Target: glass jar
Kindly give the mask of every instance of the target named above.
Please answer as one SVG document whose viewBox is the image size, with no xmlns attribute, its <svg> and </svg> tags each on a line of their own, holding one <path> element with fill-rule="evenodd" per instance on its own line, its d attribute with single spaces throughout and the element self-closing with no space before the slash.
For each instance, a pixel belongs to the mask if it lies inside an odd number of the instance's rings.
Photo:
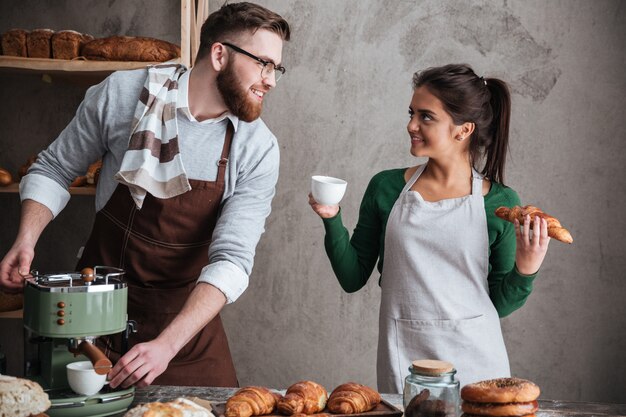
<svg viewBox="0 0 626 417">
<path fill-rule="evenodd" d="M 455 378 L 456 371 L 451 363 L 437 360 L 416 360 L 409 369 L 410 373 L 405 380 L 403 399 L 405 417 L 424 417 L 433 416 L 458 417 L 460 413 L 460 383 Z"/>
</svg>

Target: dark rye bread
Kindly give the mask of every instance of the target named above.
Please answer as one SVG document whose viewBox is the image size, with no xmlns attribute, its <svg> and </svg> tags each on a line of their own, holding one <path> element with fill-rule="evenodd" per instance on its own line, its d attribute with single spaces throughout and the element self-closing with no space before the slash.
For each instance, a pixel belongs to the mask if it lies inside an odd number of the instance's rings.
<svg viewBox="0 0 626 417">
<path fill-rule="evenodd" d="M 56 32 L 52 38 L 52 57 L 55 59 L 60 59 L 71 60 L 80 56 L 82 47 L 88 42 L 94 39 L 94 37 L 88 34 L 84 34 L 73 30 L 63 30 L 63 31 Z"/>
<path fill-rule="evenodd" d="M 50 29 L 37 29 L 30 31 L 27 35 L 27 49 L 28 57 L 37 58 L 52 58 L 51 39 L 54 33 L 54 31 Z"/>
<path fill-rule="evenodd" d="M 27 37 L 28 31 L 21 29 L 12 29 L 5 32 L 2 36 L 2 51 L 3 55 L 21 57 L 28 57 L 27 48 Z"/>
</svg>

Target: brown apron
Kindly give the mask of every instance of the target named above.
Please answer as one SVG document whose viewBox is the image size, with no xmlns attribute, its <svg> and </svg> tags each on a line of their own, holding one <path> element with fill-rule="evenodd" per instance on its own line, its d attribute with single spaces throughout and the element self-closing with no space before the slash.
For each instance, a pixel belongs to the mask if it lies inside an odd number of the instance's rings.
<svg viewBox="0 0 626 417">
<path fill-rule="evenodd" d="M 87 266 L 102 265 L 119 267 L 125 270 L 125 279 L 129 288 L 128 317 L 137 322 L 137 333 L 130 335 L 129 346 L 155 339 L 181 310 L 194 287 L 203 267 L 208 264 L 208 250 L 216 223 L 225 186 L 225 174 L 233 132 L 233 125 L 229 122 L 215 182 L 190 180 L 191 190 L 181 195 L 167 199 L 159 199 L 147 194 L 141 210 L 137 209 L 127 187 L 119 184 L 105 207 L 97 213 L 93 229 L 79 261 L 77 271 Z M 225 332 L 219 314 L 211 322 L 187 343 L 169 364 L 167 370 L 152 382 L 157 385 L 171 385 L 237 387 L 238 383 Z M 122 347 L 121 334 L 104 341 L 106 354 L 115 362 L 119 357 Z"/>
</svg>

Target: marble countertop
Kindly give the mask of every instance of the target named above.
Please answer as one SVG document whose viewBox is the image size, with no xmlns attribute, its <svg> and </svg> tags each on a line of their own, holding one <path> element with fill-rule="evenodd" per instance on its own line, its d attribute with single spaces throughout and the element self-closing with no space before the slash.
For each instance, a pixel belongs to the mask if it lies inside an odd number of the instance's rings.
<svg viewBox="0 0 626 417">
<path fill-rule="evenodd" d="M 164 386 L 149 386 L 149 387 L 137 389 L 132 406 L 140 403 L 160 401 L 165 402 L 182 396 L 197 397 L 216 402 L 224 402 L 237 390 L 233 388 L 197 387 Z M 626 416 L 626 404 L 593 403 L 589 402 L 573 402 L 539 399 L 539 410 L 536 414 L 537 417 L 565 416 L 578 417 L 605 416 Z M 402 410 L 402 396 L 397 394 L 382 394 L 383 399 Z"/>
</svg>

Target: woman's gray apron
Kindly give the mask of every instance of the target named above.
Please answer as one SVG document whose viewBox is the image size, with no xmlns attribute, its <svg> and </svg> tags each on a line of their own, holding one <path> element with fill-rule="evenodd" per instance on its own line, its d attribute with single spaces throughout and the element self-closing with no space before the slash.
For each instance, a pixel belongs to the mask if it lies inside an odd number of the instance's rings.
<svg viewBox="0 0 626 417">
<path fill-rule="evenodd" d="M 489 268 L 489 243 L 481 176 L 473 169 L 472 195 L 435 202 L 425 201 L 418 192 L 410 190 L 425 168 L 424 163 L 406 184 L 390 213 L 386 230 L 384 260 L 381 284 L 382 294 L 380 311 L 377 371 L 378 388 L 380 392 L 400 393 L 411 362 L 417 359 L 437 359 L 451 362 L 457 370 L 457 376 L 462 385 L 480 380 L 510 376 L 510 369 L 497 312 L 490 299 L 487 279 Z"/>
</svg>

